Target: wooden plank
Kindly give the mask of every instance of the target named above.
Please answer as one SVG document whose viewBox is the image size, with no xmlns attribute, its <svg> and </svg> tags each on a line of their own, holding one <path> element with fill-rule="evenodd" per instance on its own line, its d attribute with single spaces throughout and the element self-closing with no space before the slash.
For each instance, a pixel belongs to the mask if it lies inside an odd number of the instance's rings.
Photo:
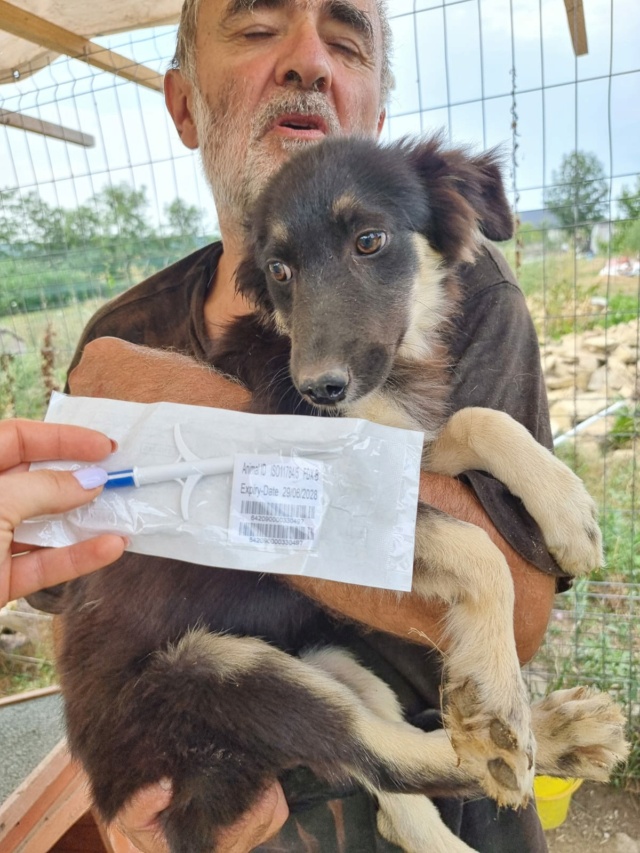
<svg viewBox="0 0 640 853">
<path fill-rule="evenodd" d="M 40 797 L 44 795 L 46 791 L 65 771 L 69 767 L 71 760 L 65 739 L 61 739 L 56 746 L 16 789 L 0 807 L 0 847 L 4 848 L 4 841 L 11 830 L 37 802 Z"/>
<path fill-rule="evenodd" d="M 108 841 L 104 841 L 105 836 L 101 835 L 100 826 L 91 809 L 85 813 L 52 847 L 50 853 L 114 853 Z"/>
<path fill-rule="evenodd" d="M 90 801 L 86 779 L 76 766 L 71 765 L 69 769 L 71 771 L 66 779 L 61 778 L 56 786 L 47 792 L 48 796 L 41 799 L 16 829 L 22 830 L 13 843 L 8 839 L 9 844 L 8 849 L 16 853 L 49 853 L 51 847 L 90 809 Z"/>
<path fill-rule="evenodd" d="M 8 125 L 13 127 L 86 147 L 92 147 L 96 144 L 94 137 L 76 130 L 16 112 L 0 109 L 0 124 Z"/>
<path fill-rule="evenodd" d="M 93 43 L 89 40 L 14 5 L 4 0 L 0 0 L 0 28 L 18 37 L 35 43 L 51 50 L 85 62 L 100 69 L 117 75 L 158 92 L 163 92 L 163 76 L 154 71 L 123 56 Z"/>
<path fill-rule="evenodd" d="M 0 707 L 11 705 L 26 701 L 43 697 L 54 694 L 60 693 L 60 685 L 53 685 L 48 687 L 31 690 L 1 698 L 0 699 Z"/>
<path fill-rule="evenodd" d="M 18 853 L 48 853 L 52 845 L 91 807 L 86 776 L 70 757 L 64 738 L 14 792 L 0 808 L 0 849 Z"/>
<path fill-rule="evenodd" d="M 576 56 L 581 56 L 588 53 L 588 47 L 586 29 L 583 0 L 564 0 L 573 47 Z"/>
<path fill-rule="evenodd" d="M 57 746 L 14 793 L 0 809 L 0 849 L 18 853 L 48 853 L 52 845 L 91 807 L 86 777 L 77 765 L 71 761 L 65 741 L 61 741 Z"/>
</svg>

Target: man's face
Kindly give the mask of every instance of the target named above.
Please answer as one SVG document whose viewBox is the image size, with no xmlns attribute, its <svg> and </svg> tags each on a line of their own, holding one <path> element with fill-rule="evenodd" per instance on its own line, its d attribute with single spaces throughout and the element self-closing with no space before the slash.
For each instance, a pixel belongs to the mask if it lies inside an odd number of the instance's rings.
<svg viewBox="0 0 640 853">
<path fill-rule="evenodd" d="M 374 0 L 202 0 L 197 27 L 197 84 L 192 95 L 192 112 L 206 175 L 212 187 L 220 216 L 238 224 L 266 181 L 296 147 L 339 133 L 373 136 L 379 132 L 384 116 L 380 102 L 381 56 L 380 24 Z"/>
</svg>

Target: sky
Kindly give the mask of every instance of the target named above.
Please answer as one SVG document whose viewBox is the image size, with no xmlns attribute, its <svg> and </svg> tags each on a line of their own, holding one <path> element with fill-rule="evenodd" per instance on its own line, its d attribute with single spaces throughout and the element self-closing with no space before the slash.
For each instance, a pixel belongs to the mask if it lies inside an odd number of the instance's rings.
<svg viewBox="0 0 640 853">
<path fill-rule="evenodd" d="M 543 207 L 543 186 L 549 184 L 564 155 L 577 148 L 597 154 L 608 176 L 613 200 L 624 186 L 633 187 L 640 163 L 640 0 L 584 0 L 589 53 L 576 59 L 572 49 L 564 4 L 561 0 L 389 0 L 394 43 L 393 67 L 396 85 L 390 97 L 384 140 L 444 129 L 452 143 L 472 144 L 477 149 L 501 144 L 506 154 L 506 180 L 519 212 Z M 196 156 L 180 145 L 160 95 L 63 57 L 33 76 L 0 87 L 0 107 L 49 120 L 95 136 L 96 146 L 86 149 L 4 126 L 0 127 L 0 188 L 17 187 L 24 193 L 36 190 L 52 204 L 74 207 L 108 184 L 126 183 L 147 188 L 150 218 L 162 224 L 165 206 L 178 196 L 206 211 L 208 229 L 214 229 L 217 217 Z M 97 39 L 101 44 L 164 72 L 173 52 L 176 28 L 163 28 Z M 515 115 L 516 135 L 511 127 Z"/>
</svg>

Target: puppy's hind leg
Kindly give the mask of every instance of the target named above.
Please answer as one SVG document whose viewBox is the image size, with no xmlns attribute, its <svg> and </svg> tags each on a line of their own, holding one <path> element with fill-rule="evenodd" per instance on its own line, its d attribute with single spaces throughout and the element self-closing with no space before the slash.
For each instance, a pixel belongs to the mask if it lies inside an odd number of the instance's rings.
<svg viewBox="0 0 640 853">
<path fill-rule="evenodd" d="M 444 823 L 435 805 L 424 795 L 393 794 L 377 792 L 379 807 L 377 825 L 379 833 L 390 842 L 397 845 L 406 853 L 461 853 L 470 853 L 473 849 L 452 833 Z"/>
<path fill-rule="evenodd" d="M 423 794 L 401 794 L 382 791 L 372 786 L 369 780 L 365 778 L 360 780 L 365 788 L 377 798 L 379 808 L 377 822 L 379 834 L 407 853 L 471 853 L 472 849 L 451 832 L 443 821 L 435 805 Z M 379 678 L 363 667 L 349 654 L 341 649 L 326 648 L 306 653 L 303 657 L 306 662 L 321 669 L 352 690 L 367 709 L 379 716 L 382 720 L 404 724 L 401 708 L 393 691 Z M 423 736 L 425 759 L 429 751 L 433 757 L 439 752 L 444 758 L 444 764 L 449 763 L 449 774 L 456 764 L 456 757 L 446 740 L 433 733 Z M 441 782 L 446 783 L 446 769 Z"/>
</svg>

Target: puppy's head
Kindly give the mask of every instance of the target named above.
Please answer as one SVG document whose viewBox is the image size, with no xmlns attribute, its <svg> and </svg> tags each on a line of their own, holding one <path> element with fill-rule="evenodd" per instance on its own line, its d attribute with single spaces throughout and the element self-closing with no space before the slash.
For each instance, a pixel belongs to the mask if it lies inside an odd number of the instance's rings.
<svg viewBox="0 0 640 853">
<path fill-rule="evenodd" d="M 506 239 L 511 234 L 511 215 L 494 155 L 472 158 L 459 151 L 447 152 L 437 138 L 423 143 L 382 146 L 365 139 L 333 138 L 298 152 L 271 180 L 256 203 L 248 229 L 248 252 L 238 271 L 238 286 L 291 340 L 291 376 L 299 392 L 313 404 L 333 408 L 354 402 L 384 384 L 398 353 L 414 359 L 429 355 L 430 334 L 447 314 L 444 278 L 457 263 L 472 259 L 481 231 L 491 239 Z"/>
</svg>

